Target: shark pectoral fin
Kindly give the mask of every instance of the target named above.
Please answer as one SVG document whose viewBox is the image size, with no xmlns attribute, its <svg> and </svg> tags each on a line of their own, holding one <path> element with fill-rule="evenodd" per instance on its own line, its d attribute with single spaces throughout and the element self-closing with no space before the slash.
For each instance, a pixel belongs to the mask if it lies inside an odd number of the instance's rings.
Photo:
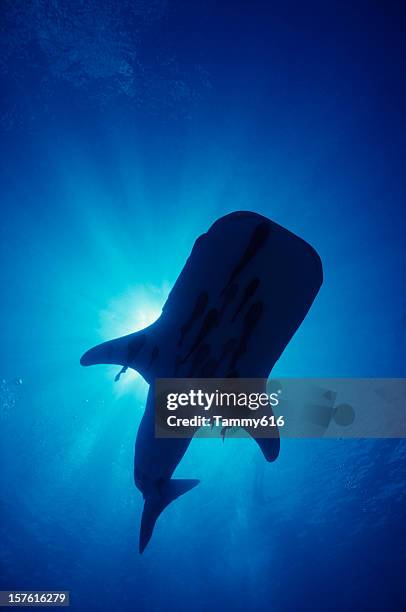
<svg viewBox="0 0 406 612">
<path fill-rule="evenodd" d="M 254 438 L 260 448 L 263 454 L 266 461 L 271 462 L 275 461 L 279 455 L 280 449 L 280 441 L 279 437 L 267 438 Z"/>
<path fill-rule="evenodd" d="M 141 357 L 143 348 L 146 342 L 147 336 L 145 330 L 144 330 L 102 343 L 90 349 L 81 357 L 80 361 L 81 365 L 86 366 L 101 364 L 110 364 L 119 365 L 126 367 L 130 365 L 136 369 Z"/>
<path fill-rule="evenodd" d="M 144 506 L 141 522 L 139 545 L 139 552 L 142 553 L 150 540 L 153 532 L 154 527 L 159 516 L 162 512 L 171 502 L 196 486 L 200 481 L 196 479 L 179 479 L 166 482 L 158 495 L 151 497 L 147 497 Z"/>
<path fill-rule="evenodd" d="M 279 454 L 280 448 L 280 441 L 279 434 L 277 429 L 272 437 L 255 437 L 256 430 L 252 428 L 246 427 L 244 429 L 249 433 L 258 445 L 264 457 L 268 462 L 272 462 L 276 460 Z"/>
<path fill-rule="evenodd" d="M 90 349 L 83 354 L 80 360 L 80 364 L 83 366 L 87 366 L 99 364 L 112 364 L 126 366 L 126 357 L 124 348 L 120 342 L 123 339 L 119 338 L 120 339 L 105 342 Z"/>
</svg>

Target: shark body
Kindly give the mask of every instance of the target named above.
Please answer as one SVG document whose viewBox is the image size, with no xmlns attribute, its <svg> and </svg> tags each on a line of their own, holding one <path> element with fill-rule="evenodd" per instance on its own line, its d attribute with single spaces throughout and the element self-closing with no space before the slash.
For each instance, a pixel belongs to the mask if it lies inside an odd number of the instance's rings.
<svg viewBox="0 0 406 612">
<path fill-rule="evenodd" d="M 197 239 L 182 271 L 169 295 L 158 320 L 143 330 L 101 344 L 87 351 L 81 358 L 81 365 L 115 364 L 136 369 L 150 385 L 146 407 L 136 438 L 134 464 L 134 479 L 145 500 L 140 532 L 139 548 L 142 553 L 151 537 L 157 519 L 165 507 L 175 499 L 198 484 L 198 480 L 171 479 L 191 440 L 184 438 L 168 439 L 155 437 L 155 379 L 160 378 L 267 378 L 277 360 L 306 315 L 322 283 L 322 265 L 316 251 L 305 241 L 265 217 L 252 212 L 235 212 L 218 219 L 207 232 Z M 274 461 L 279 454 L 279 436 L 269 438 L 254 438 L 267 461 Z"/>
</svg>

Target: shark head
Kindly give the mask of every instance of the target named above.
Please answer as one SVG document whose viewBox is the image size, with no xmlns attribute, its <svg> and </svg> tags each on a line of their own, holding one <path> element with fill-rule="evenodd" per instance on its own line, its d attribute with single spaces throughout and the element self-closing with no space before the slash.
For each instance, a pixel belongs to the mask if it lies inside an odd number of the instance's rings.
<svg viewBox="0 0 406 612">
<path fill-rule="evenodd" d="M 85 366 L 104 363 L 134 368 L 149 382 L 156 377 L 267 377 L 275 363 L 307 313 L 322 283 L 322 268 L 320 259 L 315 250 L 302 239 L 263 216 L 250 212 L 235 212 L 219 219 L 196 242 L 164 306 L 160 317 L 154 324 L 140 331 L 96 346 L 82 356 L 81 363 Z"/>
</svg>

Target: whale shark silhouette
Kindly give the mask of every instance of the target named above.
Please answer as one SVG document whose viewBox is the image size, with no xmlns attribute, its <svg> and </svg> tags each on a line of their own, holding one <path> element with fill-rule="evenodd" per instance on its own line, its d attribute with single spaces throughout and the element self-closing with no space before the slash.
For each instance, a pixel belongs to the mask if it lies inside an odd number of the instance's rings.
<svg viewBox="0 0 406 612">
<path fill-rule="evenodd" d="M 169 295 L 158 320 L 145 329 L 91 348 L 81 358 L 81 365 L 115 364 L 136 369 L 150 385 L 146 407 L 136 438 L 134 464 L 134 479 L 145 500 L 140 529 L 139 549 L 142 553 L 151 537 L 157 518 L 172 501 L 197 485 L 199 480 L 172 479 L 173 473 L 188 448 L 191 438 L 155 438 L 155 380 L 159 378 L 267 378 L 284 349 L 306 315 L 322 283 L 322 265 L 318 254 L 308 243 L 265 217 L 252 212 L 241 211 L 229 214 L 217 220 L 208 231 L 197 239 L 183 269 Z M 279 453 L 279 434 L 271 438 L 254 438 L 267 461 L 274 461 Z"/>
</svg>

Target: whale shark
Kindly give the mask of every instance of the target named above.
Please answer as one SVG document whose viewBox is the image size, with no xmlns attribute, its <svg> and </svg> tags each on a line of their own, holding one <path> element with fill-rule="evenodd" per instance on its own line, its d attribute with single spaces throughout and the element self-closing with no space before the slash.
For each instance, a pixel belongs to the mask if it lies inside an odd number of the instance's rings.
<svg viewBox="0 0 406 612">
<path fill-rule="evenodd" d="M 150 540 L 158 517 L 169 504 L 200 483 L 197 479 L 173 479 L 173 473 L 187 450 L 192 438 L 159 438 L 155 436 L 155 380 L 162 378 L 258 378 L 267 379 L 274 365 L 305 317 L 318 292 L 323 280 L 321 260 L 314 248 L 293 233 L 260 214 L 248 211 L 237 211 L 217 219 L 206 233 L 197 238 L 191 252 L 164 305 L 160 317 L 151 325 L 142 330 L 98 345 L 83 354 L 81 365 L 114 364 L 138 371 L 150 386 L 145 409 L 136 437 L 134 460 L 134 480 L 144 499 L 138 549 L 142 553 Z M 249 432 L 259 447 L 265 460 L 271 463 L 278 457 L 280 446 L 279 436 L 255 438 L 254 432 Z"/>
</svg>

